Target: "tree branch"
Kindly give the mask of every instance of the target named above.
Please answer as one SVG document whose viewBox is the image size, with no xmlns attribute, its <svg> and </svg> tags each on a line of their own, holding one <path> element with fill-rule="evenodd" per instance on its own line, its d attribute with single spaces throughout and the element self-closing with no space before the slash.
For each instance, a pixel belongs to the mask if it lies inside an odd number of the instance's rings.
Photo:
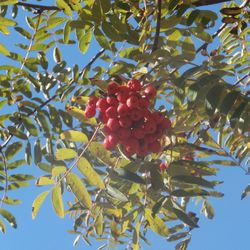
<svg viewBox="0 0 250 250">
<path fill-rule="evenodd" d="M 211 5 L 218 4 L 220 3 L 232 1 L 233 0 L 199 0 L 192 2 L 192 4 L 198 7 L 200 6 Z"/>
<path fill-rule="evenodd" d="M 152 49 L 151 53 L 158 49 L 159 36 L 160 32 L 161 16 L 162 1 L 160 0 L 156 0 L 157 4 L 157 16 L 156 31 L 154 41 L 152 48 Z"/>
<path fill-rule="evenodd" d="M 17 2 L 19 3 L 16 3 L 16 5 L 24 7 L 29 8 L 35 9 L 41 11 L 41 12 L 47 10 L 53 10 L 62 11 L 62 9 L 61 9 L 56 6 L 48 6 L 33 4 L 21 2 Z"/>
</svg>

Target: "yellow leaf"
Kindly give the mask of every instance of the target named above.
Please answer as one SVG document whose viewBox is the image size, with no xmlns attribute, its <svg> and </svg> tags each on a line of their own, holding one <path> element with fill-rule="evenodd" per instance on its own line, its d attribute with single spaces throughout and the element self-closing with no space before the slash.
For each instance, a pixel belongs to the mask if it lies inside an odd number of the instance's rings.
<svg viewBox="0 0 250 250">
<path fill-rule="evenodd" d="M 36 216 L 40 208 L 40 207 L 45 199 L 49 193 L 49 191 L 45 191 L 45 192 L 40 193 L 36 198 L 33 203 L 32 206 L 32 219 L 35 219 Z"/>
<path fill-rule="evenodd" d="M 52 203 L 53 207 L 56 213 L 60 218 L 64 218 L 64 207 L 62 198 L 61 189 L 60 187 L 56 185 L 53 189 L 52 192 L 52 197 L 51 195 Z"/>
<path fill-rule="evenodd" d="M 70 130 L 66 130 L 68 131 L 65 131 L 60 134 L 60 138 L 63 140 L 71 141 L 76 142 L 81 142 L 85 143 L 88 142 L 88 137 L 83 133 L 79 131 Z"/>
<path fill-rule="evenodd" d="M 62 149 L 57 149 L 56 154 L 56 159 L 59 160 L 63 160 L 75 158 L 77 155 L 76 151 L 75 151 L 72 149 L 64 148 L 60 148 Z"/>
</svg>

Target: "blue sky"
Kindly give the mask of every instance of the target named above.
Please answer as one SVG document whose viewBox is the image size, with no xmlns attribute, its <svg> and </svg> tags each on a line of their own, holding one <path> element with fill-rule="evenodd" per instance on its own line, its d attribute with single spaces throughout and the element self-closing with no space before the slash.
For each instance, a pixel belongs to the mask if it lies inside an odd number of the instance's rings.
<svg viewBox="0 0 250 250">
<path fill-rule="evenodd" d="M 221 169 L 217 177 L 220 180 L 224 180 L 224 184 L 217 187 L 218 191 L 224 192 L 226 196 L 221 199 L 209 199 L 210 203 L 215 207 L 215 217 L 212 221 L 207 219 L 201 214 L 199 214 L 200 206 L 195 209 L 200 219 L 199 224 L 200 228 L 192 231 L 192 239 L 189 249 L 192 250 L 249 250 L 248 236 L 250 221 L 250 216 L 249 212 L 250 206 L 250 200 L 247 198 L 241 202 L 240 197 L 242 191 L 249 182 L 249 176 L 246 176 L 240 168 L 226 167 Z M 56 216 L 53 210 L 49 196 L 45 201 L 40 210 L 36 219 L 31 220 L 31 206 L 34 199 L 42 190 L 41 188 L 34 188 L 35 181 L 32 181 L 30 186 L 15 192 L 11 197 L 21 197 L 23 204 L 13 207 L 8 207 L 16 217 L 18 225 L 18 229 L 14 230 L 8 226 L 6 235 L 0 235 L 0 239 L 1 249 L 10 250 L 22 249 L 25 250 L 53 250 L 58 249 L 62 250 L 81 249 L 97 249 L 102 243 L 91 240 L 93 245 L 89 248 L 82 240 L 76 248 L 72 246 L 75 236 L 68 233 L 67 230 L 72 230 L 72 220 L 69 218 L 61 219 Z M 75 47 L 69 51 L 64 51 L 63 55 L 70 67 L 75 63 L 79 63 L 80 68 L 86 64 L 91 56 L 95 53 L 97 48 L 92 47 L 88 54 L 81 57 Z M 174 245 L 152 233 L 148 233 L 148 237 L 154 246 L 150 247 L 143 245 L 143 249 L 171 250 L 174 249 Z M 37 176 L 44 174 L 34 166 L 25 166 L 22 171 L 29 172 Z M 8 37 L 10 43 L 14 41 L 15 37 Z M 1 64 L 6 63 L 1 56 Z M 123 249 L 126 247 L 121 247 L 117 249 Z M 76 61 L 72 62 L 73 57 Z"/>
</svg>

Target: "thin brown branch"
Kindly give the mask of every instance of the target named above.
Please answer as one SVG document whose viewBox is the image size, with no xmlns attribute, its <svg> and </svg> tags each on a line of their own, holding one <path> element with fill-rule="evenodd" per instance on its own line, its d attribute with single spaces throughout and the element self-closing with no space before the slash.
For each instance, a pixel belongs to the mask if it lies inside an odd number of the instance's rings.
<svg viewBox="0 0 250 250">
<path fill-rule="evenodd" d="M 221 26 L 212 36 L 212 39 L 216 38 L 221 32 L 225 27 L 226 29 L 227 24 L 225 23 L 222 25 Z M 196 53 L 198 53 L 202 50 L 205 50 L 207 47 L 209 43 L 207 42 L 205 43 L 199 47 L 196 51 Z"/>
<path fill-rule="evenodd" d="M 161 17 L 162 1 L 160 0 L 156 0 L 157 4 L 157 14 L 156 29 L 154 41 L 152 48 L 152 49 L 151 53 L 158 49 L 159 37 L 160 33 Z"/>
<path fill-rule="evenodd" d="M 52 10 L 61 11 L 63 10 L 61 9 L 56 6 L 49 6 L 34 4 L 26 3 L 22 2 L 18 2 L 17 4 L 16 2 L 16 5 L 28 8 L 34 9 L 40 11 L 40 12 Z"/>
<path fill-rule="evenodd" d="M 248 77 L 250 77 L 250 72 L 248 73 L 241 78 L 235 83 L 233 84 L 233 88 L 234 88 L 244 80 Z"/>
<path fill-rule="evenodd" d="M 75 161 L 70 167 L 64 174 L 57 182 L 56 184 L 58 185 L 72 170 L 77 164 L 78 163 L 80 159 L 86 151 L 94 139 L 99 129 L 101 124 L 98 124 L 98 125 L 94 131 L 90 139 L 82 151 L 76 159 Z"/>
</svg>

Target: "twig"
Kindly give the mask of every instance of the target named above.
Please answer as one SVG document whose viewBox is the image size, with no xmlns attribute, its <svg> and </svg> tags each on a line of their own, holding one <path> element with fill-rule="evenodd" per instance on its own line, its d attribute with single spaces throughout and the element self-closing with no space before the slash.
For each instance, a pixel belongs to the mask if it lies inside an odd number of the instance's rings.
<svg viewBox="0 0 250 250">
<path fill-rule="evenodd" d="M 41 12 L 45 11 L 54 10 L 58 11 L 62 11 L 62 9 L 61 9 L 56 6 L 47 6 L 35 4 L 26 3 L 22 2 L 18 2 L 17 4 L 16 2 L 16 5 L 21 6 L 28 8 L 30 8 L 38 10 Z"/>
<path fill-rule="evenodd" d="M 222 25 L 221 26 L 212 36 L 212 40 L 213 39 L 218 36 L 223 29 L 227 26 L 227 23 L 225 23 Z M 209 43 L 207 42 L 204 43 L 204 44 L 199 47 L 196 51 L 196 53 L 199 53 L 201 50 L 206 49 Z"/>
<path fill-rule="evenodd" d="M 233 88 L 234 88 L 240 83 L 248 77 L 250 76 L 250 72 L 248 73 L 237 81 L 237 82 L 233 84 Z"/>
<path fill-rule="evenodd" d="M 151 53 L 158 49 L 159 37 L 160 32 L 161 18 L 161 17 L 162 1 L 160 0 L 156 0 L 157 4 L 157 16 L 156 29 L 154 41 L 152 48 L 152 49 Z"/>
<path fill-rule="evenodd" d="M 60 94 L 56 94 L 54 95 L 46 101 L 41 104 L 38 108 L 34 108 L 31 112 L 27 114 L 28 117 L 34 115 L 37 111 L 45 106 L 56 98 L 60 96 Z M 104 53 L 105 49 L 101 49 L 90 61 L 82 70 L 80 75 L 83 75 L 85 70 L 91 66 L 100 56 Z M 3 143 L 0 147 L 0 149 L 2 149 L 6 147 L 14 135 L 10 134 L 9 136 Z M 63 91 L 66 91 L 72 86 L 75 81 L 76 80 L 72 79 L 69 84 L 67 88 Z M 21 119 L 17 125 L 16 123 L 16 128 L 19 128 L 21 126 L 22 122 L 22 120 Z"/>
<path fill-rule="evenodd" d="M 76 159 L 74 163 L 71 166 L 64 174 L 57 182 L 56 185 L 60 184 L 60 183 L 72 170 L 77 164 L 78 163 L 80 159 L 86 151 L 94 139 L 100 127 L 100 124 L 98 124 L 97 128 L 95 130 L 90 139 L 80 154 Z"/>
<path fill-rule="evenodd" d="M 3 160 L 4 169 L 5 179 L 5 186 L 3 195 L 0 201 L 0 208 L 2 207 L 4 199 L 6 198 L 8 189 L 8 176 L 7 163 L 5 155 L 3 151 L 1 150 L 0 152 L 2 156 Z"/>
</svg>

